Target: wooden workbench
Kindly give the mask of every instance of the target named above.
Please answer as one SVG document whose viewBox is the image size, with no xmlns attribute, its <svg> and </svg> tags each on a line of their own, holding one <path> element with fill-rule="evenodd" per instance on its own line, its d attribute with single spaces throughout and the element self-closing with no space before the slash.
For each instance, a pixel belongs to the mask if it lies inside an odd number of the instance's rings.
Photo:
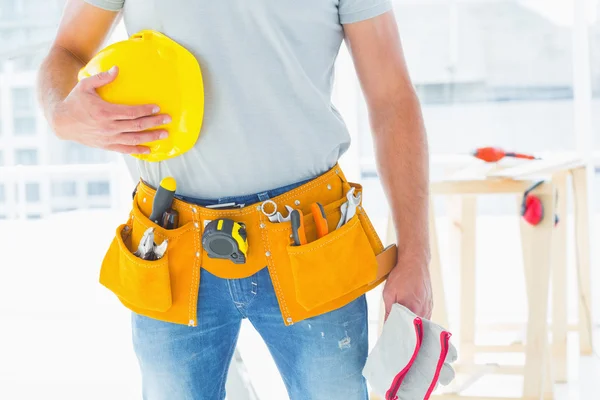
<svg viewBox="0 0 600 400">
<path fill-rule="evenodd" d="M 568 177 L 572 182 L 579 302 L 579 324 L 570 328 L 579 332 L 581 355 L 592 354 L 589 221 L 587 171 L 582 161 L 574 158 L 529 161 L 507 167 L 497 164 L 474 163 L 466 168 L 458 169 L 445 179 L 431 183 L 431 197 L 443 196 L 451 201 L 451 243 L 459 257 L 460 279 L 460 337 L 452 337 L 459 350 L 459 360 L 455 367 L 458 373 L 472 376 L 467 384 L 443 392 L 439 390 L 433 398 L 443 400 L 474 398 L 481 400 L 508 400 L 500 397 L 467 397 L 460 394 L 480 377 L 487 374 L 515 374 L 523 377 L 522 399 L 553 399 L 553 382 L 565 382 L 567 378 L 567 333 L 569 329 L 567 318 L 567 211 Z M 509 194 L 515 195 L 519 208 L 524 192 L 539 180 L 544 180 L 543 184 L 533 191 L 542 201 L 546 216 L 538 226 L 532 226 L 521 219 L 520 230 L 527 301 L 528 319 L 525 327 L 527 332 L 525 342 L 507 346 L 493 345 L 482 346 L 475 343 L 475 334 L 478 328 L 475 317 L 475 288 L 476 210 L 477 198 L 482 195 Z M 434 207 L 431 200 L 429 222 L 432 257 L 430 268 L 434 293 L 435 308 L 432 320 L 453 330 L 449 323 L 442 272 Z M 525 353 L 525 365 L 478 365 L 475 361 L 476 353 L 502 353 Z M 518 324 L 486 327 L 498 331 L 524 328 Z M 553 291 L 552 306 L 552 326 L 548 322 L 548 299 L 551 286 Z M 391 218 L 388 222 L 388 241 L 393 237 L 394 231 Z M 560 223 L 555 226 L 553 215 L 555 209 L 559 215 Z M 552 332 L 552 343 L 548 340 Z"/>
</svg>

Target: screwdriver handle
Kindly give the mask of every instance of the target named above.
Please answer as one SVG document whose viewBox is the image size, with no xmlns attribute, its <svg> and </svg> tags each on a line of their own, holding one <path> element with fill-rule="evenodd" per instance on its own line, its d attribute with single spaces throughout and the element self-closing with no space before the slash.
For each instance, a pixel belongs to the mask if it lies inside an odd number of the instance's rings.
<svg viewBox="0 0 600 400">
<path fill-rule="evenodd" d="M 177 211 L 175 210 L 169 209 L 163 214 L 161 224 L 160 224 L 163 228 L 168 229 L 176 229 L 178 226 L 179 219 L 179 215 Z"/>
<path fill-rule="evenodd" d="M 170 177 L 165 177 L 161 182 L 156 192 L 153 203 L 152 212 L 150 216 L 150 220 L 155 223 L 160 225 L 162 221 L 162 217 L 165 212 L 170 208 L 175 194 L 176 188 L 176 182 L 174 178 Z"/>
</svg>

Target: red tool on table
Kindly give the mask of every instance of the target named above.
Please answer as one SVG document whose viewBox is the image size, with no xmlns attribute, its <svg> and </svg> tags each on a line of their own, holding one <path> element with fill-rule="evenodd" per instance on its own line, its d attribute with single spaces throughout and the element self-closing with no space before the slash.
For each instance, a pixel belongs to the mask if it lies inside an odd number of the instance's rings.
<svg viewBox="0 0 600 400">
<path fill-rule="evenodd" d="M 500 148 L 494 147 L 482 147 L 484 148 L 479 148 L 472 154 L 477 158 L 482 160 L 486 162 L 497 162 L 506 157 L 532 160 L 539 159 L 532 155 L 513 152 L 506 152 Z"/>
</svg>

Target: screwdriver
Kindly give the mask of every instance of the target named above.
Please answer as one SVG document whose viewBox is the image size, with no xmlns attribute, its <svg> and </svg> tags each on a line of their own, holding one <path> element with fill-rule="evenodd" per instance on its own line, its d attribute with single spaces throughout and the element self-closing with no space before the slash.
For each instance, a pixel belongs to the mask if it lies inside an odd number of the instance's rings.
<svg viewBox="0 0 600 400">
<path fill-rule="evenodd" d="M 160 183 L 155 195 L 150 220 L 156 224 L 162 226 L 162 222 L 163 214 L 171 208 L 176 189 L 176 180 L 172 177 L 165 177 Z"/>
</svg>

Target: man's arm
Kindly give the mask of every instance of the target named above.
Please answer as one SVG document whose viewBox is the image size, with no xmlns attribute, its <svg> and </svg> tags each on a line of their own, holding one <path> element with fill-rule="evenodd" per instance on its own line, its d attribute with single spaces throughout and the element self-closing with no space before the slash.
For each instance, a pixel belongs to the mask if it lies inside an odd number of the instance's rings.
<svg viewBox="0 0 600 400">
<path fill-rule="evenodd" d="M 38 85 L 39 97 L 49 122 L 52 122 L 53 112 L 56 106 L 66 98 L 77 83 L 77 73 L 93 56 L 99 50 L 117 19 L 118 13 L 103 10 L 85 3 L 81 0 L 68 2 L 57 32 L 56 38 L 53 42 L 48 55 L 42 63 L 38 77 Z"/>
<path fill-rule="evenodd" d="M 111 104 L 103 101 L 96 93 L 96 89 L 113 81 L 117 77 L 118 68 L 90 77 L 78 82 L 77 77 L 78 72 L 99 50 L 119 18 L 119 13 L 105 10 L 91 5 L 81 0 L 68 0 L 56 35 L 48 54 L 42 63 L 38 75 L 38 97 L 47 120 L 59 138 L 78 142 L 91 147 L 96 147 L 128 154 L 148 152 L 148 148 L 139 144 L 159 139 L 165 131 L 140 132 L 146 129 L 163 124 L 164 115 L 156 115 L 156 105 L 128 106 Z"/>
<path fill-rule="evenodd" d="M 384 300 L 386 304 L 386 316 L 394 303 L 403 304 L 417 314 L 429 319 L 432 308 L 432 297 L 428 267 L 430 258 L 428 226 L 428 207 L 429 165 L 427 139 L 419 102 L 409 76 L 393 11 L 371 19 L 344 26 L 348 46 L 354 62 L 369 111 L 378 171 L 392 214 L 396 231 L 398 247 L 398 264 L 388 277 L 384 290 Z"/>
</svg>

